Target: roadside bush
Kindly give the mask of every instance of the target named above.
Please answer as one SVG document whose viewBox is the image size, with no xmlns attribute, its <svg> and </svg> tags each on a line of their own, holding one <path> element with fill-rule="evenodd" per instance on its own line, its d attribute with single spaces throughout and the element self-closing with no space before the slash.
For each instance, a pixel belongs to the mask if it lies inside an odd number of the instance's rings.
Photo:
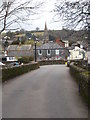
<svg viewBox="0 0 90 120">
<path fill-rule="evenodd" d="M 39 64 L 37 63 L 32 63 L 34 64 L 29 63 L 27 64 L 15 67 L 7 68 L 2 69 L 2 82 L 6 81 L 7 80 L 15 77 L 19 75 L 23 74 L 32 70 L 34 70 L 38 68 L 39 68 Z"/>
<path fill-rule="evenodd" d="M 22 63 L 28 63 L 34 60 L 34 57 L 32 56 L 25 56 L 23 57 L 18 59 L 19 62 Z"/>
<path fill-rule="evenodd" d="M 87 61 L 83 60 L 85 61 L 81 60 L 79 61 L 74 62 L 74 66 L 75 65 L 84 69 L 88 70 Z"/>
<path fill-rule="evenodd" d="M 90 107 L 90 98 L 88 93 L 89 91 L 88 92 L 89 84 L 90 75 L 88 74 L 88 70 L 87 72 L 86 70 L 74 65 L 70 65 L 70 72 L 73 77 L 74 77 L 78 84 L 80 93 L 81 95 L 88 104 Z"/>
<path fill-rule="evenodd" d="M 34 56 L 30 56 L 29 59 L 29 61 L 34 61 Z"/>
</svg>

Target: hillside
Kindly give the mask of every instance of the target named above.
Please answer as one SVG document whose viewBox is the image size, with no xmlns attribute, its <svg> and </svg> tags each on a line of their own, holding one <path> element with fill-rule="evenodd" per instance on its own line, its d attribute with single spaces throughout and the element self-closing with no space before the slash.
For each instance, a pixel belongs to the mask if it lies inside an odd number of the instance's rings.
<svg viewBox="0 0 90 120">
<path fill-rule="evenodd" d="M 55 38 L 59 38 L 63 40 L 67 40 L 72 42 L 79 41 L 87 41 L 87 39 L 86 39 L 88 36 L 87 31 L 78 31 L 68 30 L 62 29 L 64 30 L 55 30 L 51 31 L 50 29 L 49 34 L 55 37 Z"/>
<path fill-rule="evenodd" d="M 54 41 L 58 38 L 62 40 L 67 40 L 71 43 L 75 42 L 76 41 L 87 41 L 88 39 L 87 40 L 88 36 L 88 35 L 87 31 L 83 30 L 78 31 L 70 30 L 62 29 L 64 30 L 48 30 L 49 38 L 50 39 Z M 2 36 L 4 37 L 5 35 L 9 36 L 13 41 L 15 37 L 17 35 L 24 34 L 25 36 L 25 38 L 22 38 L 25 40 L 29 38 L 35 39 L 36 37 L 40 39 L 41 41 L 43 39 L 44 31 L 45 30 L 37 31 L 24 31 L 26 30 L 22 31 L 22 34 L 21 31 L 11 32 L 10 31 L 5 34 L 5 32 Z"/>
</svg>

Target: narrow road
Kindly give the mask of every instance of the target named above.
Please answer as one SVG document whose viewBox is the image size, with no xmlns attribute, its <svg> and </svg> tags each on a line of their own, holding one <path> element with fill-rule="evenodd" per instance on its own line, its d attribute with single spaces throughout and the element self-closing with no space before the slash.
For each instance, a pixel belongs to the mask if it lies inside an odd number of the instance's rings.
<svg viewBox="0 0 90 120">
<path fill-rule="evenodd" d="M 3 99 L 2 108 L 3 118 L 88 118 L 88 109 L 87 107 L 82 100 L 78 92 L 78 87 L 76 83 L 70 75 L 69 70 L 69 68 L 64 65 L 51 65 L 47 66 L 41 66 L 40 69 L 27 73 L 21 76 L 15 78 L 11 80 L 4 84 L 3 83 L 2 101 Z"/>
</svg>

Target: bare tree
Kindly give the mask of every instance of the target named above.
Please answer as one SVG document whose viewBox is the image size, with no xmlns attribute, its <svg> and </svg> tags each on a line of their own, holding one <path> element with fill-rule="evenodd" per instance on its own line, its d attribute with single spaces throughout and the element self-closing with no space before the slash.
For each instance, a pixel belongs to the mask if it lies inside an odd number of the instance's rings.
<svg viewBox="0 0 90 120">
<path fill-rule="evenodd" d="M 21 26 L 21 23 L 28 23 L 25 21 L 30 21 L 30 16 L 33 15 L 37 14 L 39 12 L 39 8 L 43 5 L 44 2 L 36 2 L 33 0 L 2 0 L 2 3 L 0 7 L 0 33 L 2 33 L 2 32 L 13 24 L 15 24 L 15 26 L 19 26 L 17 25 Z"/>
<path fill-rule="evenodd" d="M 39 31 L 39 27 L 36 27 L 36 31 Z"/>
<path fill-rule="evenodd" d="M 58 19 L 54 21 L 58 21 L 62 18 L 64 22 L 64 27 L 68 28 L 69 29 L 73 29 L 77 28 L 81 29 L 84 28 L 84 30 L 87 26 L 87 24 L 86 19 L 89 13 L 88 13 L 88 9 L 90 6 L 90 1 L 88 0 L 80 0 L 76 1 L 62 0 L 63 1 L 57 0 L 57 2 L 56 2 L 54 11 L 56 16 L 54 17 Z"/>
</svg>

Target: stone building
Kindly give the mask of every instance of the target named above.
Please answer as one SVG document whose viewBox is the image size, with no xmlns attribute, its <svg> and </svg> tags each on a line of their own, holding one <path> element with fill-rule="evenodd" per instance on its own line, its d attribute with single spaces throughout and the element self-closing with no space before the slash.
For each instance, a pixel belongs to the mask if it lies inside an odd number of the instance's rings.
<svg viewBox="0 0 90 120">
<path fill-rule="evenodd" d="M 51 60 L 49 59 L 53 60 L 52 59 L 58 60 L 62 59 L 65 60 L 69 54 L 68 51 L 68 49 L 63 46 L 60 45 L 54 42 L 50 41 L 49 42 L 49 38 L 47 26 L 45 22 L 44 36 L 44 40 L 42 45 L 38 47 L 38 45 L 36 49 L 37 53 L 36 51 L 37 55 L 37 59 L 40 60 Z M 35 47 L 34 50 L 35 52 Z"/>
<path fill-rule="evenodd" d="M 7 49 L 8 55 L 9 56 L 21 57 L 24 56 L 32 56 L 33 54 L 33 50 L 32 45 L 9 45 Z"/>
<path fill-rule="evenodd" d="M 37 58 L 40 60 L 65 60 L 65 59 L 68 55 L 68 50 L 65 48 L 57 44 L 58 43 L 48 42 L 50 43 L 46 43 L 39 47 L 37 47 Z"/>
<path fill-rule="evenodd" d="M 63 46 L 51 41 L 49 41 L 49 36 L 46 22 L 45 24 L 44 35 L 42 41 L 42 45 L 40 46 L 36 46 L 37 61 L 38 60 L 46 60 L 50 59 L 48 60 L 53 59 L 58 60 L 63 59 L 63 60 L 67 58 L 68 54 L 69 54 L 68 49 Z M 23 56 L 35 56 L 35 46 L 29 45 L 23 45 L 19 44 L 21 45 L 9 45 L 7 49 L 8 53 L 8 56 L 22 57 Z"/>
</svg>

